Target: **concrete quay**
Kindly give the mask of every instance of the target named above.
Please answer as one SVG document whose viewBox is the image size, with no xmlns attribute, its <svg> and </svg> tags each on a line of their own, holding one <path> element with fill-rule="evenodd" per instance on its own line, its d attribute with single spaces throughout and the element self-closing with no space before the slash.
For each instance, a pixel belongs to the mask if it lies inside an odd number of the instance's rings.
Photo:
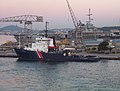
<svg viewBox="0 0 120 91">
<path fill-rule="evenodd" d="M 6 51 L 8 52 L 4 51 L 0 51 L 0 57 L 6 57 L 17 58 L 18 57 L 16 53 L 12 51 Z"/>
<path fill-rule="evenodd" d="M 101 59 L 114 60 L 120 60 L 120 54 L 119 53 L 115 54 L 105 54 L 101 53 L 103 54 L 97 53 L 92 53 L 80 52 L 82 53 L 77 53 L 77 55 L 79 55 L 88 56 L 88 55 L 100 57 Z"/>
</svg>

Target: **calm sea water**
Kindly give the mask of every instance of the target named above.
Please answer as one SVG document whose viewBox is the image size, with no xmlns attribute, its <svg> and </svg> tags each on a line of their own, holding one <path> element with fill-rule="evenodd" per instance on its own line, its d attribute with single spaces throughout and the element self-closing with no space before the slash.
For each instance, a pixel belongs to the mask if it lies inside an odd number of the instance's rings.
<svg viewBox="0 0 120 91">
<path fill-rule="evenodd" d="M 17 62 L 17 59 L 15 58 L 0 58 L 0 91 L 120 91 L 120 61 L 115 60 L 103 61 L 105 60 L 98 62 L 94 63 L 74 62 L 53 63 L 49 63 L 31 62 Z"/>
</svg>

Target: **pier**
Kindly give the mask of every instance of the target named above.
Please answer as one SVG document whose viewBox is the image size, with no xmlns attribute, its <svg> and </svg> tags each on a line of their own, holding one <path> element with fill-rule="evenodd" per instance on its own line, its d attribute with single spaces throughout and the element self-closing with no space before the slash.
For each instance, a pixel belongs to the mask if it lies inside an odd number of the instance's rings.
<svg viewBox="0 0 120 91">
<path fill-rule="evenodd" d="M 120 54 L 119 53 L 115 54 L 106 54 L 94 53 L 89 53 L 84 52 L 76 54 L 78 55 L 82 55 L 87 56 L 88 55 L 95 56 L 99 57 L 104 60 L 104 59 L 107 60 L 120 60 Z"/>
<path fill-rule="evenodd" d="M 18 57 L 16 53 L 12 51 L 6 51 L 8 52 L 4 51 L 0 51 L 0 57 L 4 57 L 17 58 Z"/>
</svg>

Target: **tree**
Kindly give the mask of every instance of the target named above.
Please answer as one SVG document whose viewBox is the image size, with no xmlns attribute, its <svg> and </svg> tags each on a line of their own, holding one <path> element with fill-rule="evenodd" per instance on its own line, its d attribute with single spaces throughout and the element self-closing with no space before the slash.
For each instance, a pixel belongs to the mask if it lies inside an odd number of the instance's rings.
<svg viewBox="0 0 120 91">
<path fill-rule="evenodd" d="M 109 49 L 108 47 L 109 43 L 108 41 L 105 41 L 101 42 L 98 46 L 98 51 L 106 50 L 110 50 Z"/>
</svg>

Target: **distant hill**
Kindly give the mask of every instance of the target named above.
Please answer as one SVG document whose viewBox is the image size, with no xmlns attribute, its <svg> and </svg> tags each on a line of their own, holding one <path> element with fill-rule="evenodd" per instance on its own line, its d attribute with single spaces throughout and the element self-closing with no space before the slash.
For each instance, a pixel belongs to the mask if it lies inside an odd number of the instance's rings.
<svg viewBox="0 0 120 91">
<path fill-rule="evenodd" d="M 109 27 L 104 27 L 98 29 L 105 31 L 108 31 L 116 29 L 116 30 L 120 30 L 120 26 L 107 26 Z"/>
<path fill-rule="evenodd" d="M 15 25 L 9 25 L 11 26 L 7 26 L 0 28 L 0 32 L 20 32 L 25 29 Z M 48 32 L 52 32 L 61 31 L 69 31 L 74 29 L 68 28 L 63 28 L 59 29 L 55 28 L 57 29 L 52 29 L 48 30 Z"/>
<path fill-rule="evenodd" d="M 24 28 L 14 25 L 9 25 L 11 26 L 7 26 L 0 28 L 0 32 L 12 32 L 10 33 L 22 32 L 23 29 L 24 31 Z M 58 28 L 60 29 L 56 28 L 57 29 L 51 29 L 47 31 L 51 33 L 52 32 L 53 33 L 58 31 L 59 32 L 66 32 L 74 30 L 75 29 L 69 28 L 60 28 L 62 29 Z M 108 26 L 106 27 L 97 28 L 104 31 L 106 31 L 114 30 L 115 29 L 120 30 L 120 26 Z M 45 32 L 44 29 L 43 31 L 39 31 L 41 32 Z"/>
<path fill-rule="evenodd" d="M 18 26 L 12 25 L 9 26 L 6 26 L 2 28 L 0 28 L 0 31 L 3 32 L 20 32 L 24 29 Z"/>
</svg>

